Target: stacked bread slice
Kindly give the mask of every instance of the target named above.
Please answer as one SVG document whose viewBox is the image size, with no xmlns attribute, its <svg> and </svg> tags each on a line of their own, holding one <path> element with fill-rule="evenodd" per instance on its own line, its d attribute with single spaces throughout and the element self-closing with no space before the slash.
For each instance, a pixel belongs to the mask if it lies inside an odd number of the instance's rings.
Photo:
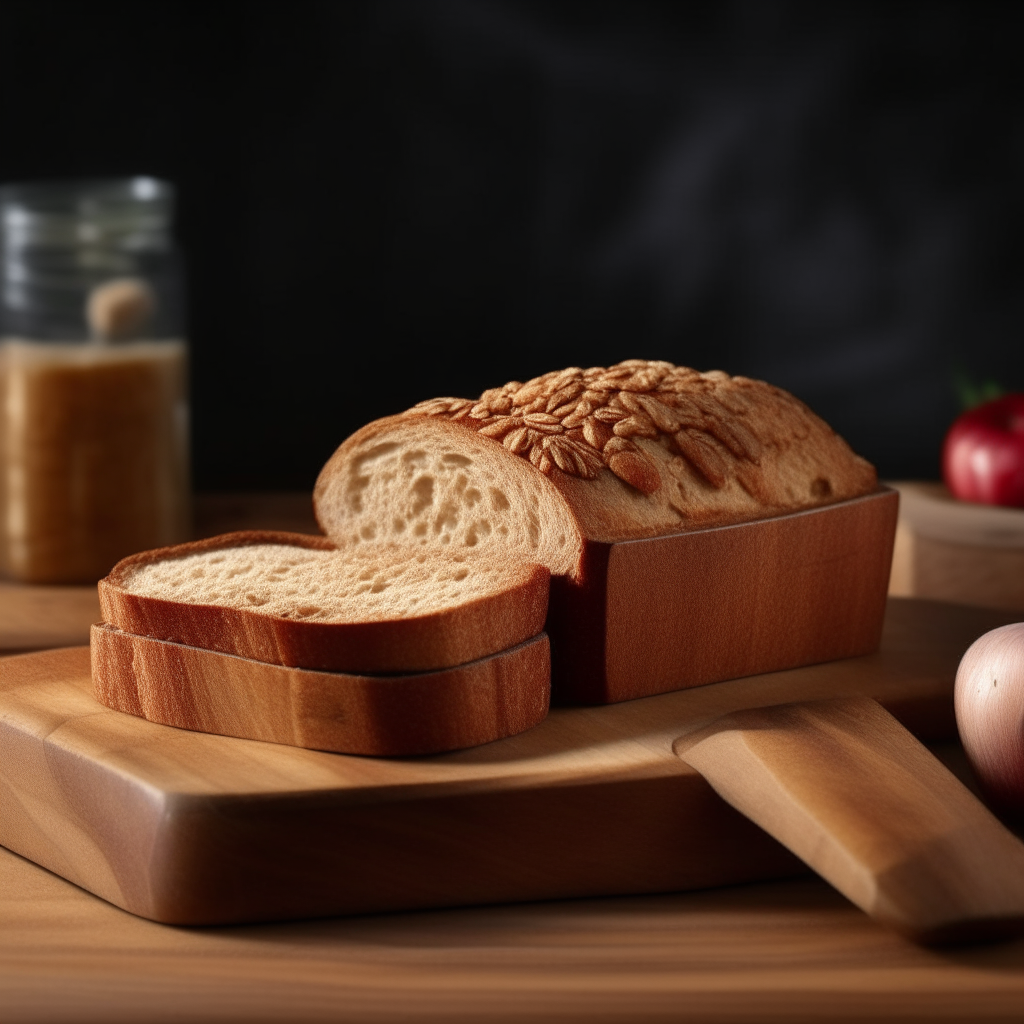
<svg viewBox="0 0 1024 1024">
<path fill-rule="evenodd" d="M 547 713 L 550 671 L 547 637 L 542 633 L 547 609 L 548 570 L 540 565 L 457 552 L 429 552 L 399 545 L 376 551 L 338 549 L 327 537 L 248 531 L 134 555 L 120 562 L 98 586 L 104 623 L 92 629 L 93 675 L 98 697 L 109 706 L 166 724 L 243 737 L 359 754 L 415 754 L 472 746 L 521 731 L 539 722 Z"/>
</svg>

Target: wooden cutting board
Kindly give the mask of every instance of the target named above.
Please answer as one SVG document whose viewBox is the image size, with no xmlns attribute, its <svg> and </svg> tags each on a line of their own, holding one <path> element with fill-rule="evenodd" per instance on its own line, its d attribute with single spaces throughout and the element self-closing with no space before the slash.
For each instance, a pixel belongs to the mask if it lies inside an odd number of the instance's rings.
<svg viewBox="0 0 1024 1024">
<path fill-rule="evenodd" d="M 764 675 L 602 707 L 555 709 L 541 725 L 520 736 L 452 754 L 404 759 L 359 758 L 178 730 L 105 709 L 91 695 L 88 650 L 79 648 L 19 656 L 0 662 L 0 843 L 129 911 L 160 921 L 186 924 L 225 923 L 559 897 L 682 890 L 786 875 L 804 870 L 796 858 L 719 798 L 704 779 L 672 752 L 675 740 L 724 715 L 747 708 L 852 695 L 874 696 L 921 738 L 952 736 L 952 685 L 959 657 L 978 634 L 1014 619 L 1013 614 L 912 600 L 891 601 L 881 649 L 876 655 Z"/>
</svg>

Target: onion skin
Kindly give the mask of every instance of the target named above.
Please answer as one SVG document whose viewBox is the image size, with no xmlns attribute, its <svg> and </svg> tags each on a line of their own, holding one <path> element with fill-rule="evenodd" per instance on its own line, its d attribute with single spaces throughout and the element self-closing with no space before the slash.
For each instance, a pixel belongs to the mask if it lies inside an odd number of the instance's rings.
<svg viewBox="0 0 1024 1024">
<path fill-rule="evenodd" d="M 974 642 L 962 658 L 957 674 L 954 697 L 956 719 L 961 739 L 968 759 L 989 802 L 1002 812 L 1015 816 L 1024 815 L 1024 622 L 993 629 Z"/>
</svg>

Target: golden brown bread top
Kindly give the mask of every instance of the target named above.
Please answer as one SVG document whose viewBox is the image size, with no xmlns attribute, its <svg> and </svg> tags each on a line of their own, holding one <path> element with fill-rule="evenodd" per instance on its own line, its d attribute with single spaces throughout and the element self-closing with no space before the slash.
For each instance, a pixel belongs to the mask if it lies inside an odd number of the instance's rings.
<svg viewBox="0 0 1024 1024">
<path fill-rule="evenodd" d="M 691 519 L 702 503 L 700 492 L 728 490 L 735 484 L 764 510 L 809 507 L 868 493 L 878 485 L 874 467 L 853 453 L 831 428 L 791 394 L 767 383 L 718 371 L 703 373 L 666 362 L 629 360 L 610 367 L 570 368 L 483 392 L 478 400 L 443 398 L 421 403 L 403 415 L 442 417 L 500 442 L 507 450 L 526 459 L 547 476 L 595 480 L 605 468 L 628 485 L 650 496 L 661 490 L 669 476 L 668 501 L 682 517 Z"/>
<path fill-rule="evenodd" d="M 611 543 L 741 523 L 809 509 L 869 494 L 877 488 L 876 472 L 826 424 L 789 393 L 765 383 L 718 372 L 702 373 L 667 363 L 631 360 L 609 368 L 572 368 L 484 392 L 478 400 L 443 398 L 424 402 L 401 414 L 372 422 L 344 441 L 322 470 L 314 491 L 314 505 L 321 527 L 339 546 L 393 544 L 474 550 L 546 565 L 554 575 L 577 575 L 586 541 Z"/>
</svg>

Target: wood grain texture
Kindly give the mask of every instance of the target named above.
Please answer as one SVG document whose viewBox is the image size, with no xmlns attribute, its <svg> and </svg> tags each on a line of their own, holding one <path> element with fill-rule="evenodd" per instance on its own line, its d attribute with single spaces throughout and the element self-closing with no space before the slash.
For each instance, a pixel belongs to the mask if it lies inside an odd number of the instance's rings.
<svg viewBox="0 0 1024 1024">
<path fill-rule="evenodd" d="M 923 942 L 937 942 L 997 936 L 1024 931 L 1024 843 L 1007 830 L 953 774 L 876 702 L 868 698 L 851 698 L 739 711 L 675 742 L 676 753 L 702 774 L 725 800 L 763 827 L 871 916 Z"/>
<path fill-rule="evenodd" d="M 731 711 L 787 702 L 866 694 L 877 698 L 921 736 L 953 736 L 952 687 L 960 655 L 978 635 L 1009 620 L 1002 613 L 923 602 L 892 602 L 880 650 L 873 655 L 702 687 L 605 707 L 555 709 L 543 723 L 523 734 L 470 750 L 422 758 L 374 760 L 172 729 L 105 709 L 92 698 L 87 650 L 56 651 L 7 659 L 0 667 L 0 843 L 133 912 L 163 921 L 182 923 L 236 922 L 504 901 L 690 889 L 783 875 L 803 869 L 790 853 L 722 801 L 672 750 L 674 739 Z"/>
<path fill-rule="evenodd" d="M 548 712 L 550 686 L 550 658 L 547 637 L 543 633 L 509 650 L 450 669 L 415 674 L 376 676 L 321 672 L 284 667 L 123 632 L 105 623 L 92 626 L 91 669 L 95 697 L 107 707 L 158 723 L 196 731 L 351 754 L 385 756 L 428 754 L 470 747 L 514 735 L 538 724 Z"/>
<path fill-rule="evenodd" d="M 901 494 L 901 510 L 894 551 L 889 591 L 893 596 L 918 597 L 1024 611 L 1024 510 L 972 504 L 954 500 L 941 483 L 902 482 L 894 485 Z"/>
<path fill-rule="evenodd" d="M 745 1024 L 792 1022 L 1018 1022 L 1024 999 L 1024 941 L 941 951 L 916 946 L 874 923 L 818 878 L 740 886 L 683 894 L 565 901 L 226 928 L 169 928 L 131 916 L 5 850 L 0 850 L 0 1019 L 16 1024 L 188 1024 L 231 1021 L 388 1024 L 515 1024 L 519 1022 Z"/>
<path fill-rule="evenodd" d="M 501 571 L 502 589 L 422 614 L 366 616 L 362 621 L 324 621 L 285 617 L 311 598 L 300 593 L 280 614 L 266 614 L 250 608 L 191 600 L 174 600 L 132 590 L 132 577 L 145 566 L 215 552 L 234 552 L 251 546 L 274 545 L 308 551 L 333 552 L 337 548 L 325 537 L 269 531 L 239 531 L 184 544 L 138 553 L 122 560 L 97 584 L 103 620 L 121 630 L 274 664 L 338 672 L 365 673 L 419 672 L 461 665 L 513 647 L 542 632 L 547 610 L 549 572 L 540 565 L 518 564 Z M 397 577 L 401 562 L 369 562 L 371 573 L 392 569 Z M 458 566 L 467 576 L 473 573 L 472 564 L 465 561 Z M 274 587 L 297 586 L 279 578 Z"/>
<path fill-rule="evenodd" d="M 602 703 L 620 701 L 751 674 L 768 672 L 868 653 L 877 647 L 881 633 L 898 501 L 897 493 L 885 490 L 840 504 L 751 523 L 613 544 L 586 543 L 581 581 L 554 578 L 547 629 L 552 639 L 554 699 L 565 703 Z"/>
</svg>

